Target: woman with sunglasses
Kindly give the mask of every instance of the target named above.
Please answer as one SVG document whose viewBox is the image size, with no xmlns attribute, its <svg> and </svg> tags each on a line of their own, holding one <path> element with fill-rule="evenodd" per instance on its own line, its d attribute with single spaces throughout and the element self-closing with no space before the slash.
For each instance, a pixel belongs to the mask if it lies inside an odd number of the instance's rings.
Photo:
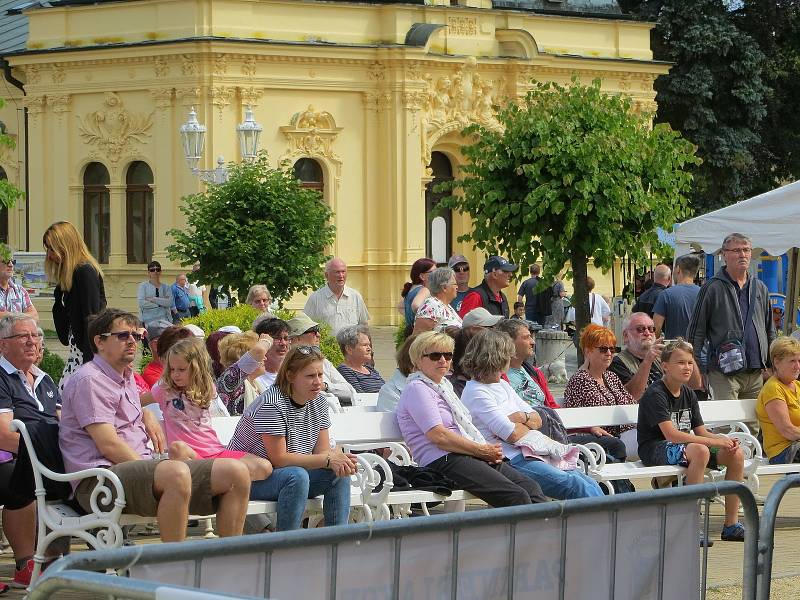
<svg viewBox="0 0 800 600">
<path fill-rule="evenodd" d="M 152 261 L 147 265 L 148 275 L 148 280 L 140 283 L 137 290 L 137 300 L 140 312 L 140 318 L 145 326 L 154 321 L 163 320 L 173 322 L 174 300 L 171 288 L 168 284 L 161 282 L 162 267 L 158 261 Z"/>
<path fill-rule="evenodd" d="M 73 372 L 94 357 L 87 330 L 87 320 L 89 316 L 99 313 L 106 307 L 106 301 L 101 268 L 97 261 L 91 254 L 78 231 L 72 223 L 61 221 L 52 224 L 43 235 L 43 244 L 46 251 L 45 270 L 50 281 L 55 282 L 53 313 L 54 324 L 60 341 L 64 345 L 69 347 L 69 353 L 59 385 L 60 391 Z"/>
<path fill-rule="evenodd" d="M 616 337 L 610 329 L 594 324 L 590 324 L 581 332 L 580 346 L 585 358 L 584 364 L 570 379 L 566 386 L 564 397 L 564 408 L 637 404 L 616 375 L 608 370 L 616 350 Z M 606 454 L 617 460 L 625 460 L 627 455 L 624 442 L 619 437 L 626 435 L 632 436 L 635 444 L 636 426 L 631 424 L 622 426 L 592 427 L 569 437 L 571 443 L 597 442 L 606 449 Z"/>
<path fill-rule="evenodd" d="M 323 357 L 318 348 L 311 346 L 294 346 L 288 353 L 279 370 L 276 383 L 260 396 L 243 412 L 228 449 L 251 453 L 268 459 L 274 467 L 272 475 L 266 480 L 252 482 L 250 500 L 277 501 L 277 530 L 300 529 L 307 499 L 322 495 L 325 525 L 345 525 L 349 517 L 351 483 L 349 477 L 357 472 L 356 456 L 331 449 L 329 440 L 330 419 L 327 402 L 323 394 Z"/>
<path fill-rule="evenodd" d="M 451 479 L 459 486 L 494 507 L 520 505 L 546 501 L 539 484 L 504 462 L 501 444 L 489 444 L 472 422 L 470 413 L 455 393 L 447 377 L 453 356 L 454 340 L 445 333 L 425 332 L 418 335 L 409 349 L 411 361 L 416 369 L 408 378 L 395 412 L 400 430 L 416 462 Z"/>
<path fill-rule="evenodd" d="M 456 281 L 455 272 L 450 267 L 439 267 L 428 275 L 426 285 L 431 295 L 425 300 L 417 311 L 413 332 L 418 333 L 432 330 L 439 327 L 455 326 L 461 328 L 462 320 L 451 305 L 458 292 L 458 285 Z"/>
</svg>

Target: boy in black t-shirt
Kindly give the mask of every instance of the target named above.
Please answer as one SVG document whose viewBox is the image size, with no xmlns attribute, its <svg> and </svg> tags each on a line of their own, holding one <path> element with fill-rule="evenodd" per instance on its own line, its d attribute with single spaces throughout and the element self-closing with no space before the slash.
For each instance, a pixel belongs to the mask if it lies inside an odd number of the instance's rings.
<svg viewBox="0 0 800 600">
<path fill-rule="evenodd" d="M 702 483 L 705 469 L 722 465 L 726 467 L 726 480 L 743 481 L 744 457 L 737 439 L 711 433 L 704 426 L 695 394 L 687 385 L 695 367 L 692 346 L 680 338 L 665 347 L 661 355 L 662 378 L 650 385 L 639 401 L 638 428 L 639 457 L 646 466 L 675 465 L 686 467 L 686 484 Z M 738 521 L 738 496 L 726 496 L 724 525 L 721 538 L 726 541 L 744 541 L 745 529 Z"/>
</svg>

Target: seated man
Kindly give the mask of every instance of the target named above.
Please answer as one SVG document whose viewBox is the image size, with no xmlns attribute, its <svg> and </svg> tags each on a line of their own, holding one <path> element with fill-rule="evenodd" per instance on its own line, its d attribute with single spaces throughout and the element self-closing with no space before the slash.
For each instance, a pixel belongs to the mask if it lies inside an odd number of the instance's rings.
<svg viewBox="0 0 800 600">
<path fill-rule="evenodd" d="M 105 467 L 116 473 L 122 483 L 126 500 L 125 512 L 145 516 L 157 516 L 162 541 L 180 541 L 185 538 L 188 515 L 217 515 L 217 526 L 220 536 L 241 535 L 249 497 L 250 477 L 246 466 L 236 459 L 193 460 L 187 461 L 155 459 L 147 445 L 149 437 L 159 453 L 164 447 L 163 433 L 151 412 L 142 410 L 131 368 L 141 336 L 139 319 L 133 314 L 116 309 L 106 309 L 91 319 L 88 325 L 88 338 L 95 354 L 93 360 L 85 364 L 71 377 L 64 390 L 60 435 L 60 445 L 67 473 L 94 467 Z M 93 477 L 79 482 L 75 489 L 75 498 L 84 510 L 90 511 L 90 496 L 97 482 Z"/>
<path fill-rule="evenodd" d="M 36 510 L 33 491 L 27 492 L 11 488 L 10 484 L 20 442 L 20 434 L 10 430 L 11 419 L 19 419 L 29 427 L 36 423 L 45 422 L 57 423 L 57 411 L 60 398 L 57 387 L 50 377 L 36 366 L 42 341 L 34 316 L 20 313 L 7 313 L 0 321 L 0 430 L 0 449 L 10 454 L 5 462 L 0 462 L 0 505 L 4 505 L 2 516 L 3 529 L 14 552 L 15 572 L 12 587 L 28 588 L 33 570 L 33 557 L 36 534 Z M 0 594 L 7 590 L 6 584 L 0 584 Z"/>
<path fill-rule="evenodd" d="M 631 314 L 623 324 L 623 334 L 624 346 L 621 352 L 616 353 L 608 369 L 616 374 L 627 390 L 634 398 L 638 402 L 647 387 L 661 378 L 662 372 L 659 357 L 664 347 L 661 341 L 656 339 L 654 322 L 650 316 L 643 312 L 637 312 Z"/>
</svg>

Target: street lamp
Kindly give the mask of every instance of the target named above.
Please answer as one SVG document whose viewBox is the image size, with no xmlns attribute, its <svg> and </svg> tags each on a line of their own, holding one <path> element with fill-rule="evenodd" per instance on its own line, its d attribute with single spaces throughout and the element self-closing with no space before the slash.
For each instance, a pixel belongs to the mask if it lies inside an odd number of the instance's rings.
<svg viewBox="0 0 800 600">
<path fill-rule="evenodd" d="M 223 155 L 217 158 L 217 169 L 205 170 L 198 168 L 199 162 L 202 156 L 207 128 L 198 121 L 196 112 L 193 106 L 190 111 L 188 121 L 179 128 L 185 158 L 191 171 L 206 183 L 223 184 L 228 180 L 228 172 Z M 247 105 L 245 121 L 236 127 L 242 158 L 246 160 L 252 160 L 257 157 L 259 140 L 263 127 L 254 120 L 251 107 Z"/>
</svg>

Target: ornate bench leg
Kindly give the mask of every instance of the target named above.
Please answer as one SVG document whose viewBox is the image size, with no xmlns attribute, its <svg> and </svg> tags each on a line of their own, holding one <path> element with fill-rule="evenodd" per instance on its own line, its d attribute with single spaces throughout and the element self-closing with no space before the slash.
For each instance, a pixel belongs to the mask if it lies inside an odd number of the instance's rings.
<svg viewBox="0 0 800 600">
<path fill-rule="evenodd" d="M 213 518 L 209 517 L 204 520 L 205 524 L 205 529 L 204 538 L 215 538 L 218 536 L 214 532 L 213 522 Z"/>
</svg>

